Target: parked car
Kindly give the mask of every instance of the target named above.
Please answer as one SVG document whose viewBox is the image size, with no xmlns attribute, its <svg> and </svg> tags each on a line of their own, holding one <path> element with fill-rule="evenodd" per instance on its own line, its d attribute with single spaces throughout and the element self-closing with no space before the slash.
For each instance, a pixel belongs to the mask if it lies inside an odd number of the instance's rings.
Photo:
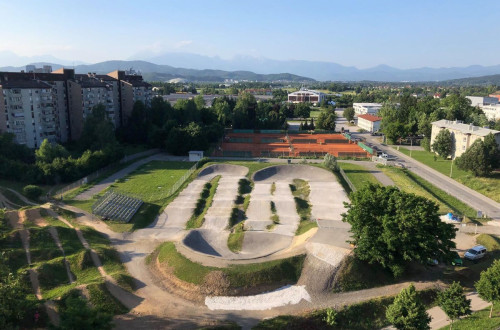
<svg viewBox="0 0 500 330">
<path fill-rule="evenodd" d="M 484 246 L 480 245 L 476 246 L 475 246 L 467 251 L 464 255 L 465 258 L 471 260 L 476 260 L 480 259 L 484 257 L 487 251 L 487 250 Z"/>
<path fill-rule="evenodd" d="M 463 265 L 463 261 L 459 255 L 455 250 L 452 255 L 451 264 L 454 266 L 461 266 Z"/>
</svg>

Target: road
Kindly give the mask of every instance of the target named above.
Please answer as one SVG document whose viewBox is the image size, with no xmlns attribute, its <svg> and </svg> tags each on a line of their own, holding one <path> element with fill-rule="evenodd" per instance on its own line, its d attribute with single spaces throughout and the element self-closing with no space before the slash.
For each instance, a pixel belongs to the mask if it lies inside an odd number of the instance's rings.
<svg viewBox="0 0 500 330">
<path fill-rule="evenodd" d="M 481 194 L 467 187 L 431 168 L 398 151 L 387 145 L 383 145 L 379 142 L 377 137 L 373 137 L 368 133 L 357 133 L 356 135 L 362 136 L 366 138 L 366 140 L 376 146 L 379 150 L 384 151 L 391 155 L 396 155 L 399 159 L 404 161 L 407 168 L 414 173 L 470 206 L 476 210 L 481 210 L 482 212 L 493 220 L 500 221 L 500 204 Z"/>
</svg>

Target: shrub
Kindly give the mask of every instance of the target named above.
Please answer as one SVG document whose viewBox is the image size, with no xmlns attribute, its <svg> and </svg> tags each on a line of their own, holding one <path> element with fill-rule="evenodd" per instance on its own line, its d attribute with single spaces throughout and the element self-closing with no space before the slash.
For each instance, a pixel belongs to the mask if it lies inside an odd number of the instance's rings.
<svg viewBox="0 0 500 330">
<path fill-rule="evenodd" d="M 23 188 L 23 194 L 27 197 L 31 199 L 37 199 L 42 195 L 43 191 L 39 186 L 33 185 L 28 185 Z"/>
</svg>

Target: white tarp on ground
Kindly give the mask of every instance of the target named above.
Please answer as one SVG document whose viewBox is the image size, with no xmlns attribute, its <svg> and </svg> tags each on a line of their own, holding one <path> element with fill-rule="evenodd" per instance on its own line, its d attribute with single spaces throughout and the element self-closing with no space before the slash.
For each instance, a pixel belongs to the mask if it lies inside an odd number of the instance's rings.
<svg viewBox="0 0 500 330">
<path fill-rule="evenodd" d="M 206 306 L 211 310 L 266 310 L 290 304 L 297 304 L 303 299 L 310 302 L 311 299 L 304 286 L 292 286 L 288 285 L 274 291 L 252 296 L 226 296 L 206 297 L 205 302 Z"/>
</svg>

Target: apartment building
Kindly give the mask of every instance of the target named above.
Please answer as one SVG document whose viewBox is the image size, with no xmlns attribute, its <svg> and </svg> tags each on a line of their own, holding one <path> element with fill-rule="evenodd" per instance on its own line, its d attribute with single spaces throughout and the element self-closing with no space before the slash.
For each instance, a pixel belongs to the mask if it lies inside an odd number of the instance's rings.
<svg viewBox="0 0 500 330">
<path fill-rule="evenodd" d="M 37 71 L 30 68 L 31 72 L 0 72 L 0 132 L 7 132 L 14 133 L 18 142 L 33 148 L 37 148 L 46 137 L 52 142 L 66 142 L 70 140 L 77 140 L 81 135 L 84 120 L 95 105 L 103 104 L 109 117 L 116 127 L 125 124 L 133 109 L 133 104 L 137 101 L 142 101 L 146 106 L 150 106 L 152 96 L 151 85 L 143 81 L 141 76 L 135 74 L 131 75 L 123 71 L 116 71 L 106 75 L 99 75 L 94 73 L 84 74 L 75 74 L 74 69 L 61 69 L 53 72 L 48 68 Z"/>
<path fill-rule="evenodd" d="M 496 104 L 498 103 L 498 99 L 495 97 L 472 96 L 471 96 L 467 96 L 465 97 L 471 101 L 471 106 L 475 106 L 474 107 L 478 106 L 480 107 L 484 105 Z"/>
<path fill-rule="evenodd" d="M 500 150 L 500 131 L 485 128 L 472 125 L 473 124 L 465 124 L 459 121 L 440 120 L 432 123 L 431 140 L 431 146 L 434 142 L 436 137 L 442 129 L 446 129 L 450 131 L 453 143 L 452 154 L 453 159 L 462 155 L 476 140 L 480 139 L 484 140 L 484 138 L 491 133 L 495 136 L 495 138 Z"/>
<path fill-rule="evenodd" d="M 361 115 L 366 114 L 377 115 L 382 106 L 382 104 L 378 103 L 353 103 L 353 107 L 356 115 Z"/>
<path fill-rule="evenodd" d="M 488 120 L 494 121 L 499 120 L 500 120 L 500 104 L 490 104 L 488 105 L 484 105 L 480 107 L 484 113 Z"/>
</svg>

